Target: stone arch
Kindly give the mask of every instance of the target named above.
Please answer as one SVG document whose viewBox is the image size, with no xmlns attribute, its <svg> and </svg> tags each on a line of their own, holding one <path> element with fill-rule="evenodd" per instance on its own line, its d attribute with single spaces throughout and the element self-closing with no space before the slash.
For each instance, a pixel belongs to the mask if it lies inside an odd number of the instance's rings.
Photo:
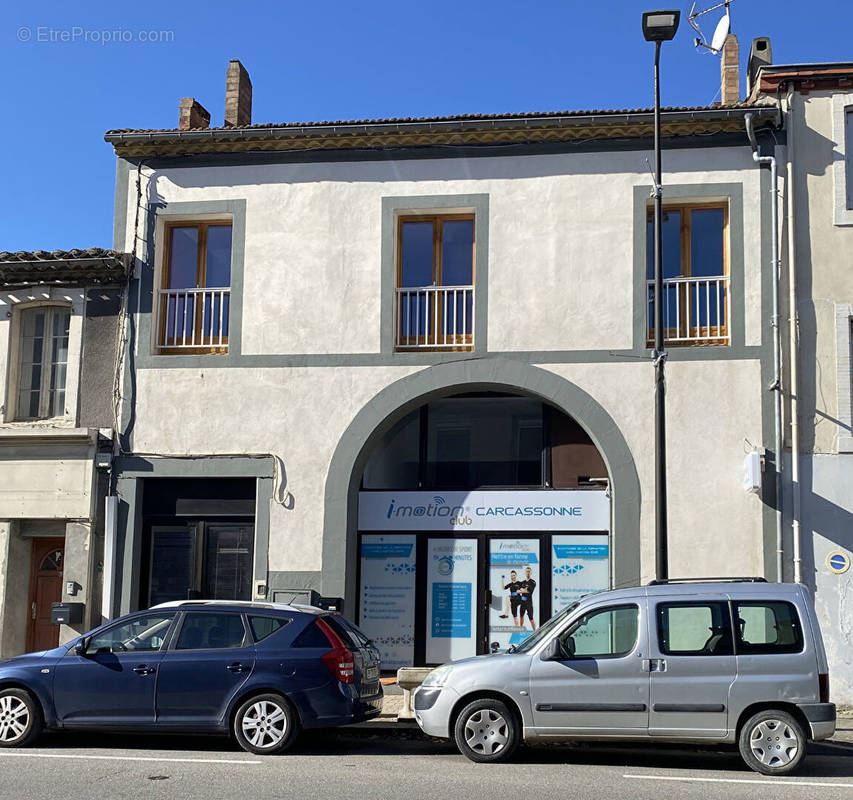
<svg viewBox="0 0 853 800">
<path fill-rule="evenodd" d="M 359 480 L 367 459 L 377 442 L 399 419 L 424 403 L 459 392 L 486 391 L 522 392 L 549 402 L 576 420 L 586 431 L 602 455 L 608 470 L 612 492 L 611 541 L 615 586 L 638 585 L 640 578 L 640 487 L 634 459 L 620 430 L 608 412 L 583 389 L 556 374 L 520 361 L 500 358 L 450 362 L 430 367 L 402 378 L 384 388 L 358 412 L 342 436 L 332 457 L 325 488 L 322 561 L 322 590 L 324 595 L 345 597 L 347 609 L 354 607 L 356 595 L 357 523 Z"/>
</svg>

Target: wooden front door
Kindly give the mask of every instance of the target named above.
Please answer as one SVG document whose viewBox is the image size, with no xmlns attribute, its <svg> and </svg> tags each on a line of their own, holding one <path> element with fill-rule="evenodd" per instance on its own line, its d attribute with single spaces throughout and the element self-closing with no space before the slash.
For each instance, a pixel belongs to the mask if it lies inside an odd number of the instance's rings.
<svg viewBox="0 0 853 800">
<path fill-rule="evenodd" d="M 30 614 L 28 630 L 27 649 L 30 652 L 49 649 L 59 646 L 59 626 L 51 623 L 51 611 L 52 603 L 61 601 L 64 560 L 64 540 L 60 538 L 43 539 L 37 538 L 33 540 L 31 566 L 30 593 Z"/>
</svg>

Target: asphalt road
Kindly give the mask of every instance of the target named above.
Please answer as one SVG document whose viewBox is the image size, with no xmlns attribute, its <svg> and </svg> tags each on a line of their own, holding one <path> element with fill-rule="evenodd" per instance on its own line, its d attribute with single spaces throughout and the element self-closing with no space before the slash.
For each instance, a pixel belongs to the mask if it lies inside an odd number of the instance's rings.
<svg viewBox="0 0 853 800">
<path fill-rule="evenodd" d="M 477 766 L 460 755 L 450 743 L 427 739 L 414 731 L 350 730 L 304 736 L 289 754 L 260 758 L 240 751 L 226 739 L 194 737 L 148 737 L 112 735 L 45 736 L 34 749 L 0 751 L 0 798 L 23 800 L 47 798 L 149 799 L 284 798 L 371 800 L 375 798 L 431 798 L 501 800 L 549 797 L 610 800 L 674 798 L 768 800 L 779 798 L 826 800 L 853 798 L 853 744 L 814 744 L 801 771 L 793 778 L 769 779 L 747 770 L 733 750 L 640 746 L 582 745 L 521 748 L 512 764 Z"/>
</svg>

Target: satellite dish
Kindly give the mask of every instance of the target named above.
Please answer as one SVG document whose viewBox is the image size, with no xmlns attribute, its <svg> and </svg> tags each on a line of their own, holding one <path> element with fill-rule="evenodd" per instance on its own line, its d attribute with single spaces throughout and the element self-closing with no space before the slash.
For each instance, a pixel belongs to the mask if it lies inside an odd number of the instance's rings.
<svg viewBox="0 0 853 800">
<path fill-rule="evenodd" d="M 730 29 L 730 18 L 727 12 L 719 21 L 714 32 L 711 44 L 711 50 L 716 53 L 722 49 L 726 38 Z"/>
</svg>

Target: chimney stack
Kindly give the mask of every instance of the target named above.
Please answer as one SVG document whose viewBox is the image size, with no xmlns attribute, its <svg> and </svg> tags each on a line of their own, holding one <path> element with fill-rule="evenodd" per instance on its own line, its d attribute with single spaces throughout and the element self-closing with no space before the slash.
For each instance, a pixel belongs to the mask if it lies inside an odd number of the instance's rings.
<svg viewBox="0 0 853 800">
<path fill-rule="evenodd" d="M 772 64 L 772 51 L 769 37 L 758 37 L 753 40 L 750 52 L 747 69 L 747 97 L 751 98 L 756 87 L 759 68 L 763 66 Z"/>
<path fill-rule="evenodd" d="M 239 60 L 231 60 L 228 67 L 226 81 L 225 112 L 225 126 L 240 127 L 251 125 L 252 85 L 248 73 Z"/>
<path fill-rule="evenodd" d="M 191 97 L 180 99 L 179 112 L 179 130 L 187 130 L 196 128 L 207 129 L 210 123 L 210 113 L 197 101 Z"/>
<path fill-rule="evenodd" d="M 722 48 L 721 67 L 721 104 L 726 105 L 734 104 L 740 101 L 739 43 L 735 34 L 729 33 L 726 37 Z"/>
</svg>

